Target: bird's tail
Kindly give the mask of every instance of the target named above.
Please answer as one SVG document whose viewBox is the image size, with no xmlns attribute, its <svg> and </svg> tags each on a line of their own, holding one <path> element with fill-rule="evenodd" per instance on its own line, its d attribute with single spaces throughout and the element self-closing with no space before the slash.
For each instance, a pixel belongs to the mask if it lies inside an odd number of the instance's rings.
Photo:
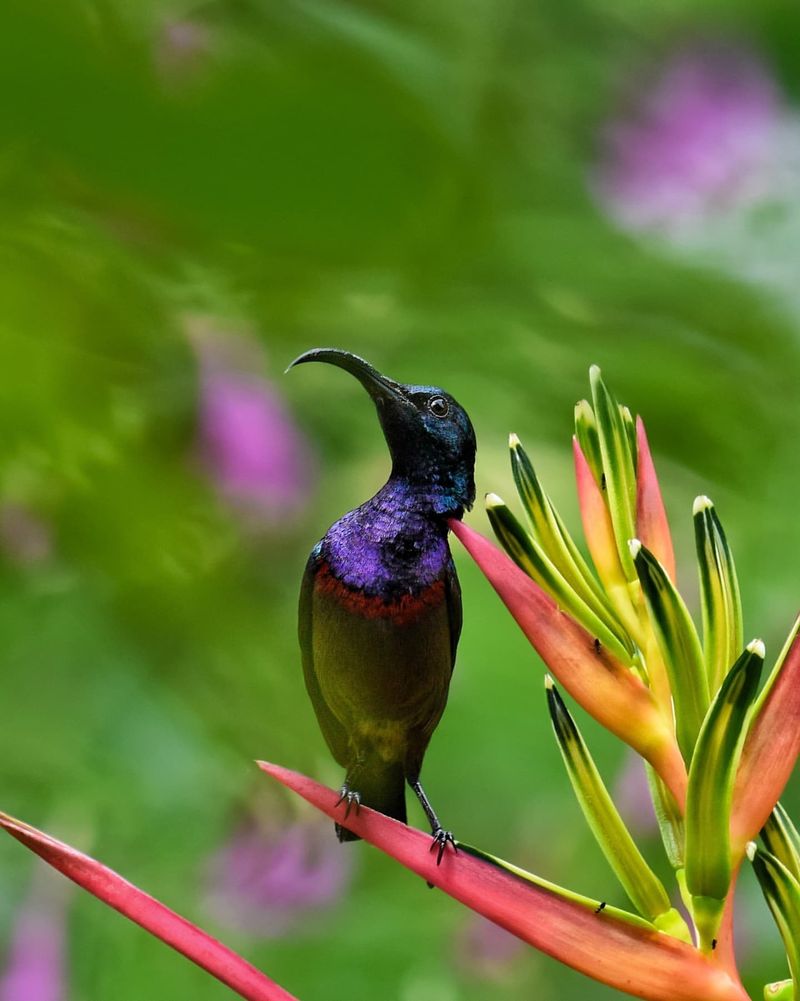
<svg viewBox="0 0 800 1001">
<path fill-rule="evenodd" d="M 377 762 L 348 771 L 345 784 L 351 792 L 359 792 L 361 804 L 400 821 L 406 824 L 405 781 L 402 765 L 387 765 L 383 762 Z M 358 836 L 337 823 L 335 827 L 337 836 L 341 842 L 360 840 Z M 351 813 L 357 808 L 353 805 Z"/>
</svg>

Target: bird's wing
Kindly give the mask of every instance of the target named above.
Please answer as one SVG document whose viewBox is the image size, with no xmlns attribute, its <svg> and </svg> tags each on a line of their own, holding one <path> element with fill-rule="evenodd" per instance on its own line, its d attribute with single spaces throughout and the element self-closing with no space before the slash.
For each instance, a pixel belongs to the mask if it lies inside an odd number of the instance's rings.
<svg viewBox="0 0 800 1001">
<path fill-rule="evenodd" d="M 454 563 L 451 557 L 448 563 L 445 573 L 445 593 L 450 629 L 451 661 L 451 671 L 455 664 L 456 652 L 462 628 L 463 618 L 461 590 Z"/>
<path fill-rule="evenodd" d="M 324 699 L 315 670 L 313 648 L 313 595 L 317 564 L 317 555 L 313 551 L 306 565 L 301 586 L 299 604 L 298 629 L 305 683 L 323 735 L 335 759 L 344 767 L 348 767 L 350 757 L 347 734 L 341 724 L 333 714 Z"/>
</svg>

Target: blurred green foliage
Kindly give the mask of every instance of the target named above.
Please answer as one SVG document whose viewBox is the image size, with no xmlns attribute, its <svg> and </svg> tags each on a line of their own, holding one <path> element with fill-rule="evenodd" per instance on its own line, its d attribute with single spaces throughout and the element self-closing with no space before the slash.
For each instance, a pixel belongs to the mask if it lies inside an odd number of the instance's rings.
<svg viewBox="0 0 800 1001">
<path fill-rule="evenodd" d="M 190 0 L 6 2 L 0 15 L 0 502 L 29 511 L 51 534 L 50 555 L 30 563 L 6 552 L 0 574 L 1 808 L 67 836 L 71 823 L 91 832 L 92 853 L 239 948 L 299 997 L 455 1001 L 486 998 L 601 998 L 612 993 L 527 951 L 489 979 L 465 964 L 459 945 L 470 916 L 363 845 L 341 847 L 358 855 L 359 876 L 341 904 L 287 939 L 256 941 L 216 926 L 202 891 L 206 862 L 248 802 L 277 803 L 251 762 L 264 756 L 338 783 L 303 689 L 295 638 L 295 596 L 307 551 L 330 523 L 380 485 L 388 464 L 376 422 L 360 387 L 324 368 L 296 371 L 279 386 L 318 453 L 319 487 L 286 525 L 254 533 L 222 502 L 192 457 L 198 422 L 198 364 L 185 335 L 186 316 L 209 316 L 223 330 L 247 330 L 266 346 L 265 375 L 277 381 L 290 358 L 314 345 L 356 350 L 398 380 L 441 383 L 468 407 L 479 435 L 478 487 L 512 494 L 505 435 L 517 431 L 562 510 L 576 525 L 569 450 L 573 403 L 586 393 L 588 364 L 598 362 L 619 397 L 645 416 L 676 533 L 679 565 L 691 566 L 691 499 L 701 491 L 715 498 L 738 560 L 748 635 L 763 635 L 774 653 L 796 610 L 800 522 L 796 515 L 799 333 L 779 303 L 716 272 L 714 260 L 690 264 L 614 230 L 593 203 L 586 184 L 596 139 L 625 75 L 696 29 L 734 31 L 764 47 L 790 96 L 800 89 L 796 44 L 800 14 L 788 1 L 673 0 L 665 4 L 507 0 L 365 0 Z M 426 761 L 426 787 L 456 835 L 581 891 L 618 902 L 619 892 L 579 818 L 547 723 L 541 666 L 475 569 L 459 553 L 466 621 L 450 703 Z M 70 928 L 71 998 L 223 998 L 226 990 L 91 900 L 80 898 Z M 32 864 L 13 843 L 0 843 L 0 943 L 9 934 Z M 780 977 L 778 941 L 759 932 L 744 961 L 749 984 Z M 622 761 L 620 745 L 582 720 L 597 761 L 610 779 Z M 754 886 L 744 883 L 749 934 L 768 923 Z"/>
</svg>

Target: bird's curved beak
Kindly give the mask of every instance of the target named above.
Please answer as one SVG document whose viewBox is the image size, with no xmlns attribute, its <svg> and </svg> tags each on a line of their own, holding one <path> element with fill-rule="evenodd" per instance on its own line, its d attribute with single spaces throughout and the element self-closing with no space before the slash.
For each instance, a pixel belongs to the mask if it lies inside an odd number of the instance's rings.
<svg viewBox="0 0 800 1001">
<path fill-rule="evenodd" d="M 374 401 L 378 404 L 392 402 L 408 404 L 407 400 L 401 389 L 400 384 L 384 376 L 363 359 L 356 355 L 342 350 L 330 348 L 320 348 L 307 351 L 296 358 L 287 368 L 287 372 L 297 365 L 309 362 L 322 362 L 334 365 L 347 371 L 358 379 Z"/>
</svg>

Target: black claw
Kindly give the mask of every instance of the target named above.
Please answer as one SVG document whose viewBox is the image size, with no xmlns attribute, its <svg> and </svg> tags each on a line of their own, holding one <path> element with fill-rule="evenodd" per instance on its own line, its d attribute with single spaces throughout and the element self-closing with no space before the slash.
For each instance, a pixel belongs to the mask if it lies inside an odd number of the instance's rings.
<svg viewBox="0 0 800 1001">
<path fill-rule="evenodd" d="M 360 813 L 361 795 L 356 791 L 350 790 L 348 786 L 344 785 L 341 790 L 339 798 L 334 806 L 339 807 L 342 803 L 346 803 L 344 818 L 346 820 L 355 804 L 356 814 Z"/>
<path fill-rule="evenodd" d="M 344 819 L 348 818 L 354 805 L 356 815 L 360 814 L 361 797 L 359 792 L 350 790 L 346 785 L 342 787 L 340 796 L 335 805 L 338 806 L 346 802 L 346 806 Z"/>
<path fill-rule="evenodd" d="M 454 852 L 457 853 L 458 849 L 455 839 L 451 832 L 439 828 L 432 833 L 432 841 L 429 851 L 438 849 L 437 860 L 437 866 L 441 864 L 442 859 L 448 844 L 452 846 Z"/>
</svg>

